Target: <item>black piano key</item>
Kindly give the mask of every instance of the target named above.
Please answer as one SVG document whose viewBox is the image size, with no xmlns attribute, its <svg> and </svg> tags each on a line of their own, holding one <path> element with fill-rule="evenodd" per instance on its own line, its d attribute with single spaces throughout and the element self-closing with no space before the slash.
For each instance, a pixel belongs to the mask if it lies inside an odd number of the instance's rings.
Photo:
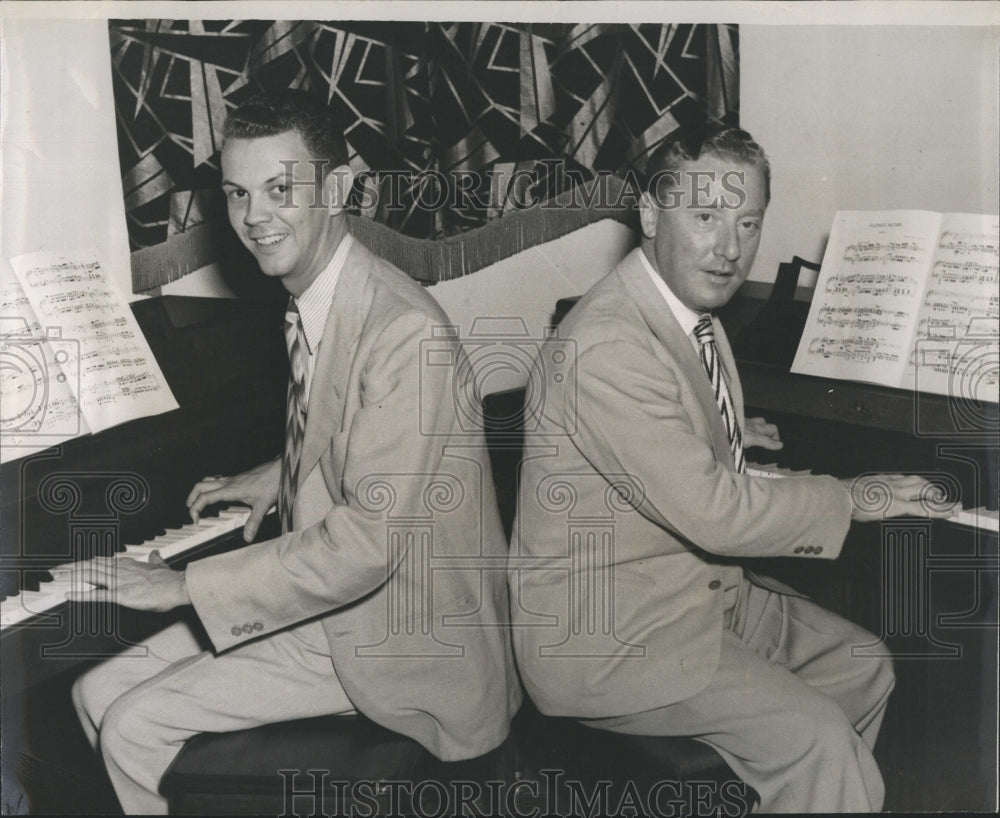
<svg viewBox="0 0 1000 818">
<path fill-rule="evenodd" d="M 0 572 L 0 600 L 5 599 L 19 592 L 20 588 L 20 573 L 17 571 L 5 571 Z"/>
<path fill-rule="evenodd" d="M 51 576 L 47 571 L 31 570 L 27 570 L 23 572 L 21 580 L 21 590 L 39 591 L 41 583 L 51 581 Z"/>
</svg>

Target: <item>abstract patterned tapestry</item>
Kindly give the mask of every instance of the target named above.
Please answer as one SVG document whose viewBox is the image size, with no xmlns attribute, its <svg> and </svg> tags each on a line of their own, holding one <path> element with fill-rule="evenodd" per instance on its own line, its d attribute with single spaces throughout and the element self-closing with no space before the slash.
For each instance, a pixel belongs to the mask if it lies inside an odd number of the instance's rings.
<svg viewBox="0 0 1000 818">
<path fill-rule="evenodd" d="M 352 167 L 360 175 L 353 194 L 357 212 L 412 238 L 440 239 L 478 228 L 511 211 L 527 209 L 599 176 L 611 174 L 626 182 L 643 168 L 648 153 L 678 126 L 716 119 L 738 123 L 738 29 L 733 25 L 498 24 L 494 23 L 138 20 L 110 21 L 113 85 L 118 124 L 120 158 L 136 289 L 155 287 L 211 260 L 217 240 L 221 198 L 218 194 L 220 133 L 228 110 L 260 91 L 303 88 L 329 104 L 347 139 Z"/>
</svg>

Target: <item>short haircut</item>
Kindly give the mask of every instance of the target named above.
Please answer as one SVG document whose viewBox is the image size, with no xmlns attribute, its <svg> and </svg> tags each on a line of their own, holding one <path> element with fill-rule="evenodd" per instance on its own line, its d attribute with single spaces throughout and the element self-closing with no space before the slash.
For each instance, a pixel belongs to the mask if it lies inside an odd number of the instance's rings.
<svg viewBox="0 0 1000 818">
<path fill-rule="evenodd" d="M 710 155 L 737 163 L 755 166 L 761 169 L 764 181 L 765 205 L 770 201 L 770 168 L 769 161 L 763 149 L 747 131 L 720 123 L 711 122 L 699 127 L 683 128 L 675 132 L 661 142 L 648 159 L 646 172 L 647 190 L 658 182 L 661 175 L 678 171 L 682 163 L 699 159 L 702 155 Z M 649 191 L 656 195 L 656 191 Z"/>
<path fill-rule="evenodd" d="M 314 159 L 324 159 L 328 161 L 330 170 L 348 162 L 346 143 L 341 130 L 337 127 L 330 109 L 304 91 L 288 91 L 280 94 L 261 94 L 253 97 L 230 112 L 226 120 L 223 133 L 225 139 L 236 138 L 250 139 L 277 135 L 292 131 L 298 131 Z"/>
</svg>

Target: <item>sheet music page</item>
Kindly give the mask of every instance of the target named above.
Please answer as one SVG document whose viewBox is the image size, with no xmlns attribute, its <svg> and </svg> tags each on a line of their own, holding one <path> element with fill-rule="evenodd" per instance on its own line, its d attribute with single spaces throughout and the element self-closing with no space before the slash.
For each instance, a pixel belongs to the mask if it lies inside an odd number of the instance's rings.
<svg viewBox="0 0 1000 818">
<path fill-rule="evenodd" d="M 172 410 L 178 406 L 124 296 L 112 286 L 96 252 L 86 250 L 69 253 L 39 252 L 15 257 L 10 261 L 40 325 L 56 328 L 60 334 L 63 354 L 58 366 L 77 400 L 90 431 L 97 432 L 127 421 Z"/>
<path fill-rule="evenodd" d="M 90 432 L 80 412 L 76 399 L 57 361 L 65 356 L 65 347 L 55 327 L 50 333 L 40 325 L 19 282 L 12 278 L 0 284 L 0 412 L 0 463 L 8 462 Z"/>
<path fill-rule="evenodd" d="M 942 219 L 940 240 L 934 257 L 925 295 L 918 316 L 914 348 L 907 365 L 904 383 L 909 389 L 997 403 L 999 390 L 997 362 L 1000 358 L 1000 274 L 1000 217 L 995 215 L 947 214 Z"/>
<path fill-rule="evenodd" d="M 925 283 L 939 234 L 941 214 L 925 211 L 841 211 L 836 214 L 804 330 L 791 371 L 810 375 L 872 382 L 890 386 L 900 386 L 910 354 Z"/>
</svg>

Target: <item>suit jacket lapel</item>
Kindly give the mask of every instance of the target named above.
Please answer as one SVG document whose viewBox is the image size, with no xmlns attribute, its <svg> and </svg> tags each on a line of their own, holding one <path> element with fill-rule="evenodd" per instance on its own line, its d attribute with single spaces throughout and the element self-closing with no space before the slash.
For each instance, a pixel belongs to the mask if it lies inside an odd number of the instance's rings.
<svg viewBox="0 0 1000 818">
<path fill-rule="evenodd" d="M 364 319 L 363 310 L 363 297 L 371 260 L 369 252 L 356 238 L 346 258 L 335 289 L 321 344 L 316 356 L 312 382 L 310 386 L 309 401 L 299 472 L 299 484 L 310 473 L 323 453 L 329 448 L 332 437 L 340 430 L 344 409 L 345 391 Z"/>
<path fill-rule="evenodd" d="M 734 469 L 734 463 L 725 427 L 705 370 L 689 338 L 683 331 L 643 266 L 641 260 L 634 255 L 629 255 L 617 269 L 625 284 L 627 291 L 653 333 L 668 351 L 689 383 L 704 416 L 711 436 L 711 443 L 717 458 Z M 727 354 L 732 361 L 732 355 L 726 342 L 723 356 L 724 364 L 728 366 Z M 714 321 L 717 333 L 721 330 L 718 321 Z"/>
</svg>

